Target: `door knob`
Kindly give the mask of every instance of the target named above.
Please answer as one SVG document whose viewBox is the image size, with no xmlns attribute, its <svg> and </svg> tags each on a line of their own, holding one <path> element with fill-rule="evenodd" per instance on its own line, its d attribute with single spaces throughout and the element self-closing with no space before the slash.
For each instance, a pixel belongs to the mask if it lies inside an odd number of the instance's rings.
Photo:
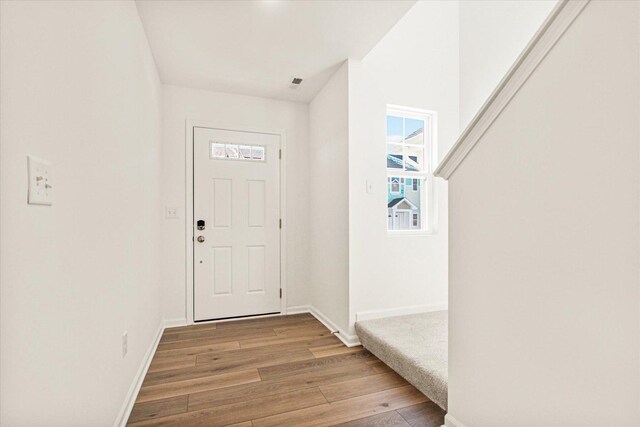
<svg viewBox="0 0 640 427">
<path fill-rule="evenodd" d="M 197 239 L 197 241 L 201 243 L 205 241 L 205 237 L 203 236 L 198 236 Z"/>
</svg>

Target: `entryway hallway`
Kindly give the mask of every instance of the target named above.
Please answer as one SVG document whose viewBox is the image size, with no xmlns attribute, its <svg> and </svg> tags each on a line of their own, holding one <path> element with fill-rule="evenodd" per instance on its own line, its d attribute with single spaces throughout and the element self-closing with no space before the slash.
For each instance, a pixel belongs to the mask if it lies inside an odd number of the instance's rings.
<svg viewBox="0 0 640 427">
<path fill-rule="evenodd" d="M 441 426 L 444 420 L 444 411 L 361 346 L 348 348 L 311 314 L 301 314 L 205 324 L 166 329 L 161 339 L 127 425 L 232 426 L 240 427 L 285 426 Z"/>
</svg>

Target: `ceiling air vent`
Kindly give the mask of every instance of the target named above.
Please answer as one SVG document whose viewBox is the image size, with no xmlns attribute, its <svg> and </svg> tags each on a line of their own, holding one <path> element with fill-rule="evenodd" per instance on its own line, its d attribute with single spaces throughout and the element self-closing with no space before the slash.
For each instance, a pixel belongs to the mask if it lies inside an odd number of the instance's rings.
<svg viewBox="0 0 640 427">
<path fill-rule="evenodd" d="M 301 84 L 303 80 L 302 78 L 297 77 L 293 77 L 289 86 L 290 89 L 297 89 Z"/>
</svg>

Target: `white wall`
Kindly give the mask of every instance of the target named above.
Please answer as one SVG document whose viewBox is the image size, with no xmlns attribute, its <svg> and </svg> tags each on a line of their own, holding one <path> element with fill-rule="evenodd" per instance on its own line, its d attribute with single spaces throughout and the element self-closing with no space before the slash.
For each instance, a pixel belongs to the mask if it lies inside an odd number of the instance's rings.
<svg viewBox="0 0 640 427">
<path fill-rule="evenodd" d="M 226 125 L 234 125 L 271 130 L 285 130 L 286 141 L 287 241 L 287 306 L 307 305 L 309 300 L 309 223 L 308 132 L 309 110 L 307 104 L 199 90 L 163 85 L 162 205 L 179 207 L 180 219 L 165 219 L 162 223 L 162 292 L 164 315 L 167 320 L 186 320 L 185 255 L 185 120 L 190 119 Z"/>
<path fill-rule="evenodd" d="M 464 129 L 487 99 L 546 18 L 557 2 L 556 0 L 461 0 L 459 9 L 460 48 L 460 130 Z"/>
<path fill-rule="evenodd" d="M 144 356 L 157 334 L 161 319 L 158 289 L 159 267 L 159 182 L 160 84 L 134 2 L 43 2 L 1 2 L 1 38 L 1 129 L 1 353 L 0 424 L 8 426 L 66 425 L 91 426 L 113 425 Z M 55 193 L 53 207 L 27 205 L 27 153 L 52 161 Z M 122 358 L 121 335 L 128 330 L 129 348 L 126 358 Z"/>
<path fill-rule="evenodd" d="M 311 269 L 311 283 L 312 287 L 311 304 L 339 328 L 344 338 L 348 334 L 349 286 L 349 227 L 348 220 L 349 198 L 348 178 L 349 110 L 349 61 L 346 61 L 338 70 L 315 97 L 310 104 L 310 153 L 309 157 L 310 191 L 311 195 L 309 215 L 310 219 Z"/>
<path fill-rule="evenodd" d="M 449 414 L 466 426 L 640 426 L 640 203 L 640 78 L 640 2 L 591 1 L 450 179 L 450 266 Z"/>
<path fill-rule="evenodd" d="M 437 232 L 432 235 L 392 237 L 387 232 L 386 157 L 385 134 L 387 103 L 436 111 L 438 115 L 438 152 L 444 155 L 458 134 L 458 3 L 434 1 L 417 3 L 360 63 L 354 63 L 350 75 L 351 92 L 350 96 L 349 197 L 349 231 L 351 302 L 351 327 L 357 312 L 378 312 L 391 309 L 405 309 L 416 306 L 447 307 L 447 190 L 445 182 L 438 179 L 435 183 L 435 199 L 437 206 Z M 373 194 L 366 193 L 366 180 L 373 182 Z"/>
</svg>

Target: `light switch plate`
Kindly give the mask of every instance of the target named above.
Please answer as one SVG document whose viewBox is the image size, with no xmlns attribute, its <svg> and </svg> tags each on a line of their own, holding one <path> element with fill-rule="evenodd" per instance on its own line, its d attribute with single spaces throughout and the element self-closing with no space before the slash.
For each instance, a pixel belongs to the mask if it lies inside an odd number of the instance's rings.
<svg viewBox="0 0 640 427">
<path fill-rule="evenodd" d="M 366 180 L 366 193 L 373 194 L 373 184 L 371 180 Z"/>
<path fill-rule="evenodd" d="M 45 205 L 52 205 L 53 197 L 53 190 L 52 167 L 51 163 L 32 156 L 27 156 L 28 160 L 28 204 Z"/>
</svg>

